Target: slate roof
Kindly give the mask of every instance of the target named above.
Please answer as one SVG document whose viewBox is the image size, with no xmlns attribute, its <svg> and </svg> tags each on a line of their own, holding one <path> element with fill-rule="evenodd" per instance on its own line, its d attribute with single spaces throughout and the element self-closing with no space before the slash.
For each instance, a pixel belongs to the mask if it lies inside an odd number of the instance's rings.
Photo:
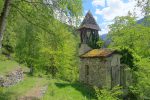
<svg viewBox="0 0 150 100">
<path fill-rule="evenodd" d="M 95 49 L 91 50 L 80 56 L 82 58 L 95 58 L 108 57 L 115 53 L 119 53 L 115 50 L 105 49 Z"/>
<path fill-rule="evenodd" d="M 85 17 L 79 28 L 79 29 L 86 28 L 94 29 L 100 31 L 101 30 L 97 23 L 96 22 L 96 21 L 90 11 L 89 10 Z"/>
</svg>

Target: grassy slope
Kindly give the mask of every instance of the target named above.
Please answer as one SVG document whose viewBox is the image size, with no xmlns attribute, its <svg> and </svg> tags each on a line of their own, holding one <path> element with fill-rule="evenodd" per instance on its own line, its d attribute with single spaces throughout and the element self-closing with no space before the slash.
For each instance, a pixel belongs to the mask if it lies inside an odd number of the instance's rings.
<svg viewBox="0 0 150 100">
<path fill-rule="evenodd" d="M 24 80 L 24 81 L 21 82 L 14 86 L 13 86 L 6 88 L 2 88 L 0 95 L 0 100 L 16 100 L 18 98 L 23 96 L 29 91 L 37 85 L 37 83 L 41 85 L 39 86 L 44 86 L 48 81 L 48 80 L 35 77 L 28 77 L 26 76 Z"/>
<path fill-rule="evenodd" d="M 0 75 L 4 75 L 7 74 L 12 71 L 19 67 L 19 64 L 18 63 L 14 61 L 7 60 L 5 61 L 0 61 Z M 22 70 L 27 70 L 27 68 L 23 66 L 20 66 L 24 69 Z"/>
<path fill-rule="evenodd" d="M 85 87 L 84 85 L 77 83 L 70 83 L 65 81 L 59 80 L 51 80 L 49 84 L 48 90 L 42 100 L 93 100 L 95 99 L 94 92 L 91 92 L 94 90 L 87 88 L 89 87 Z"/>
<path fill-rule="evenodd" d="M 94 100 L 94 96 L 91 90 L 83 85 L 78 83 L 71 83 L 64 81 L 60 80 L 52 79 L 43 78 L 33 77 L 26 75 L 24 80 L 16 85 L 6 88 L 0 88 L 0 100 L 16 100 L 16 98 L 21 97 L 25 95 L 38 84 L 40 86 L 45 86 L 45 84 L 49 84 L 48 87 L 48 89 L 46 93 L 42 99 L 43 100 Z M 17 65 L 18 67 L 18 63 L 17 63 L 13 61 L 0 61 L 0 73 L 6 74 L 5 73 L 10 71 L 16 68 Z"/>
</svg>

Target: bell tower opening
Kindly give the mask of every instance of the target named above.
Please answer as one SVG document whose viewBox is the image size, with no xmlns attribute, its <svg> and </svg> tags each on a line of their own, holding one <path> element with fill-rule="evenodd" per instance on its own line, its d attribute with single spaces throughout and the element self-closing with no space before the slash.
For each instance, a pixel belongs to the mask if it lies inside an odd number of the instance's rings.
<svg viewBox="0 0 150 100">
<path fill-rule="evenodd" d="M 100 28 L 96 22 L 96 21 L 90 11 L 89 10 L 85 17 L 79 28 L 80 36 L 81 44 L 87 44 L 90 48 L 94 49 L 98 48 L 97 41 L 98 41 L 100 37 L 99 36 L 98 31 L 100 31 Z"/>
</svg>

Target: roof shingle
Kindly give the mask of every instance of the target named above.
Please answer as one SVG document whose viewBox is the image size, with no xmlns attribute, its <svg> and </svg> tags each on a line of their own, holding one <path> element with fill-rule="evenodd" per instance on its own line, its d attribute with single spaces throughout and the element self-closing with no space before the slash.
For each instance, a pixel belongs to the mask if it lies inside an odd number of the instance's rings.
<svg viewBox="0 0 150 100">
<path fill-rule="evenodd" d="M 93 16 L 89 10 L 85 17 L 79 28 L 79 29 L 86 28 L 94 29 L 100 31 L 101 30 L 97 23 L 96 22 Z"/>
</svg>

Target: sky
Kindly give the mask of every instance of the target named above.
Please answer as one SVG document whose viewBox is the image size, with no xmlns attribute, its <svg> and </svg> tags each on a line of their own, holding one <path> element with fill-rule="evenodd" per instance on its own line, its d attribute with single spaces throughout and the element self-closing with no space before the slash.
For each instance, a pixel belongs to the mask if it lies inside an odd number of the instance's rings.
<svg viewBox="0 0 150 100">
<path fill-rule="evenodd" d="M 83 7 L 84 17 L 86 13 L 90 10 L 97 22 L 101 29 L 101 31 L 99 33 L 100 35 L 105 34 L 107 34 L 109 30 L 109 29 L 108 25 L 112 24 L 114 21 L 113 19 L 118 16 L 125 16 L 127 15 L 129 11 L 134 14 L 137 18 L 138 19 L 140 19 L 144 16 L 141 13 L 141 9 L 137 7 L 135 7 L 136 5 L 136 1 L 134 0 L 83 0 Z"/>
</svg>

